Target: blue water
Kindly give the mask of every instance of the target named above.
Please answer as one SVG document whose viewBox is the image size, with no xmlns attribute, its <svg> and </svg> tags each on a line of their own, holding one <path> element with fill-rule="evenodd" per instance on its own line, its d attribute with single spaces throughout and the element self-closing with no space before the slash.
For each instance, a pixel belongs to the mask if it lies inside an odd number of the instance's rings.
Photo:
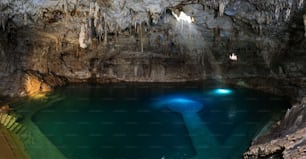
<svg viewBox="0 0 306 159">
<path fill-rule="evenodd" d="M 239 88 L 227 87 L 222 86 L 222 90 L 217 90 L 221 86 L 216 84 L 187 83 L 185 84 L 122 84 L 88 85 L 74 85 L 59 89 L 54 94 L 58 95 L 64 99 L 41 111 L 34 115 L 33 121 L 57 148 L 69 159 L 187 159 L 191 158 L 204 159 L 218 158 L 223 159 L 234 159 L 241 158 L 241 156 L 257 133 L 270 121 L 279 119 L 289 105 L 283 98 L 256 91 Z"/>
</svg>

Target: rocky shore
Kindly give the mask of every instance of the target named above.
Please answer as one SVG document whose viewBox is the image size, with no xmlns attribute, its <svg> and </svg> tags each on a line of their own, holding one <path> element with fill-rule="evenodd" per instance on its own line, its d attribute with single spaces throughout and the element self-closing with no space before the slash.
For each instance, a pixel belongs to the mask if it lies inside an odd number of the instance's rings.
<svg viewBox="0 0 306 159">
<path fill-rule="evenodd" d="M 251 147 L 249 149 L 244 155 L 244 158 L 248 159 L 267 158 L 293 158 L 300 159 L 305 158 L 306 154 L 306 121 L 305 117 L 306 109 L 306 103 L 305 98 L 301 103 L 294 105 L 290 110 L 289 108 L 284 118 L 280 122 L 276 123 L 269 133 L 259 137 L 254 140 Z"/>
<path fill-rule="evenodd" d="M 306 120 L 305 116 L 306 112 L 306 99 L 305 95 L 306 91 L 306 83 L 304 79 L 284 79 L 280 80 L 270 79 L 261 79 L 253 78 L 255 79 L 236 80 L 232 80 L 231 83 L 235 83 L 247 87 L 280 95 L 286 96 L 293 106 L 289 109 L 287 111 L 284 117 L 270 127 L 268 132 L 256 137 L 252 142 L 250 147 L 247 152 L 244 153 L 243 157 L 246 159 L 260 159 L 271 158 L 276 159 L 280 158 L 289 159 L 303 159 L 306 155 Z"/>
</svg>

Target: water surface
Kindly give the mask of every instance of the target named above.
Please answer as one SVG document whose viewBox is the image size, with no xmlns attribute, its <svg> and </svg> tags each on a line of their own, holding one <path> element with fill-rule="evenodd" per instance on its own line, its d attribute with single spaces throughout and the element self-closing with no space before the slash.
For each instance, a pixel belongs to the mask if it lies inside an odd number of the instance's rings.
<svg viewBox="0 0 306 159">
<path fill-rule="evenodd" d="M 214 158 L 227 159 L 234 159 L 241 158 L 242 153 L 246 150 L 252 140 L 261 130 L 270 121 L 279 119 L 288 105 L 286 101 L 280 97 L 274 96 L 256 91 L 239 88 L 228 88 L 229 92 L 222 90 L 216 90 L 221 85 L 202 83 L 187 83 L 185 84 L 120 84 L 90 85 L 74 85 L 59 89 L 54 94 L 58 95 L 64 99 L 54 103 L 35 114 L 32 119 L 39 128 L 58 149 L 69 159 L 174 159 L 201 158 L 210 159 Z"/>
</svg>

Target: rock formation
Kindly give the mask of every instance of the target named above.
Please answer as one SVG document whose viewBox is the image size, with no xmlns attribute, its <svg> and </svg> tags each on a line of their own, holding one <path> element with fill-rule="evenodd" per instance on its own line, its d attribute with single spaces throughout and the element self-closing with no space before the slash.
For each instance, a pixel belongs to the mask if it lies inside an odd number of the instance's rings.
<svg viewBox="0 0 306 159">
<path fill-rule="evenodd" d="M 258 158 L 269 158 L 273 157 L 277 158 L 279 157 L 286 158 L 302 158 L 306 156 L 306 147 L 305 143 L 306 139 L 306 118 L 304 117 L 306 112 L 306 101 L 302 101 L 302 103 L 296 105 L 287 111 L 286 115 L 283 120 L 276 125 L 271 132 L 267 134 L 258 138 L 253 142 L 254 146 L 250 147 L 249 151 L 244 154 L 244 157 L 249 159 Z"/>
</svg>

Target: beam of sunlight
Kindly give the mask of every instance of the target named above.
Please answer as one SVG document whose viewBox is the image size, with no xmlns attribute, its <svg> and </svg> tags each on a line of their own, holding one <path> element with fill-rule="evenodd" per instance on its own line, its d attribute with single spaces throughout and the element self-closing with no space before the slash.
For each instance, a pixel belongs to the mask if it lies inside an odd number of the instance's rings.
<svg viewBox="0 0 306 159">
<path fill-rule="evenodd" d="M 230 153 L 232 143 L 239 139 L 245 137 L 237 135 L 243 128 L 240 126 L 234 129 L 234 132 L 229 136 L 224 144 L 219 143 L 215 137 L 215 133 L 211 132 L 209 128 L 206 124 L 198 114 L 197 112 L 201 111 L 204 105 L 202 102 L 198 101 L 193 98 L 189 96 L 179 95 L 175 95 L 171 96 L 167 96 L 159 99 L 158 102 L 159 108 L 167 108 L 174 112 L 180 113 L 182 116 L 186 127 L 189 133 L 190 138 L 194 147 L 196 151 L 196 155 L 192 158 L 195 159 L 212 158 L 221 157 L 218 150 L 222 150 L 223 152 L 222 156 L 226 157 Z M 215 89 L 211 91 L 212 95 L 228 95 L 233 93 L 233 90 L 224 88 L 218 88 L 220 89 Z M 246 144 L 246 141 L 242 140 L 241 144 Z"/>
<path fill-rule="evenodd" d="M 222 77 L 222 73 L 220 65 L 216 58 L 212 53 L 206 41 L 205 40 L 205 35 L 199 30 L 201 30 L 195 22 L 194 18 L 181 11 L 179 15 L 179 16 L 175 13 L 172 10 L 172 15 L 174 16 L 177 21 L 177 23 L 172 23 L 172 26 L 177 36 L 176 39 L 181 46 L 180 47 L 181 52 L 184 53 L 184 47 L 191 53 L 195 53 L 195 51 L 199 51 L 199 50 L 205 54 L 208 58 L 209 64 L 210 64 L 214 74 L 211 76 L 215 76 L 216 79 L 222 82 L 223 78 Z"/>
<path fill-rule="evenodd" d="M 180 95 L 174 95 L 172 96 L 168 96 L 161 98 L 161 99 L 158 103 L 159 107 L 165 107 L 169 109 L 174 112 L 177 112 L 181 114 L 183 118 L 194 148 L 195 148 L 196 152 L 196 156 L 193 158 L 198 159 L 206 158 L 208 156 L 207 155 L 211 156 L 216 156 L 215 151 L 213 150 L 217 150 L 218 144 L 212 133 L 205 125 L 200 117 L 197 113 L 198 112 L 203 109 L 203 103 L 200 102 L 188 96 Z"/>
<path fill-rule="evenodd" d="M 196 151 L 196 156 L 192 158 L 194 159 L 198 159 L 213 158 L 218 155 L 218 149 L 219 145 L 213 134 L 205 124 L 197 113 L 190 113 L 188 114 L 182 114 L 186 127 L 188 130 L 193 146 L 194 147 Z"/>
</svg>

